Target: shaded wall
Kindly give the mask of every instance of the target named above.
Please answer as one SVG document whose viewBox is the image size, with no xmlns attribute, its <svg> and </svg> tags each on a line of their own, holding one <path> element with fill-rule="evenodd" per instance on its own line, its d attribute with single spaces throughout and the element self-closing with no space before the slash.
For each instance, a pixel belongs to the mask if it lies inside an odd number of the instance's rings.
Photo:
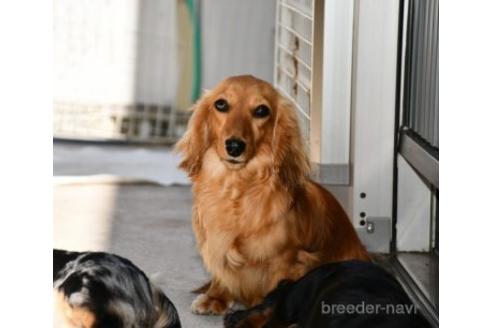
<svg viewBox="0 0 492 328">
<path fill-rule="evenodd" d="M 250 0 L 246 1 L 238 0 L 202 0 L 201 5 L 201 13 L 203 49 L 203 80 L 202 87 L 211 88 L 221 80 L 227 76 L 243 74 L 252 74 L 269 82 L 273 82 L 274 46 L 275 24 L 275 0 Z"/>
</svg>

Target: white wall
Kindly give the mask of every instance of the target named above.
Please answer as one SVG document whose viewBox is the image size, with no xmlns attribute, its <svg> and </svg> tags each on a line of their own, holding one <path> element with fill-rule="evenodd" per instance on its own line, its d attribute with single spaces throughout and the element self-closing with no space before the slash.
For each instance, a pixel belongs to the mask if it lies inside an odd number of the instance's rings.
<svg viewBox="0 0 492 328">
<path fill-rule="evenodd" d="M 202 20 L 203 68 L 203 80 L 202 87 L 211 88 L 226 77 L 233 75 L 251 74 L 270 82 L 273 81 L 274 47 L 275 21 L 275 0 L 201 0 Z"/>
<path fill-rule="evenodd" d="M 175 53 L 177 45 L 175 36 L 176 22 L 176 0 L 148 0 L 144 1 L 134 0 L 54 0 L 54 60 L 55 66 L 54 89 L 55 102 L 74 102 L 88 104 L 114 104 L 118 105 L 138 102 L 150 104 L 169 104 L 174 100 L 177 75 Z"/>
<path fill-rule="evenodd" d="M 148 104 L 168 105 L 174 103 L 179 75 L 176 56 L 178 44 L 176 37 L 176 12 L 177 0 L 54 0 L 54 60 L 55 64 L 54 93 L 55 102 L 73 102 L 89 104 L 131 104 L 136 102 Z M 273 81 L 275 5 L 275 0 L 201 0 L 202 15 L 203 87 L 210 88 L 227 76 L 241 74 L 252 74 L 268 81 Z"/>
<path fill-rule="evenodd" d="M 348 166 L 350 159 L 350 128 L 352 57 L 353 25 L 353 14 L 354 4 L 352 0 L 325 0 L 323 70 L 323 99 L 321 140 L 322 144 L 321 151 L 321 163 L 331 165 L 335 164 Z M 348 185 L 349 177 L 344 177 Z"/>
<path fill-rule="evenodd" d="M 377 220 L 374 233 L 367 232 L 363 237 L 370 251 L 388 252 L 391 235 L 391 220 L 393 213 L 393 181 L 396 78 L 398 47 L 398 27 L 399 1 L 369 0 L 371 1 L 356 1 L 355 12 L 352 87 L 352 127 L 351 144 L 353 169 L 352 176 L 352 191 L 353 217 L 357 222 L 362 219 L 361 213 L 365 213 L 368 222 Z M 359 229 L 364 230 L 369 225 L 361 225 Z M 385 233 L 378 235 L 381 230 Z M 365 197 L 360 196 L 364 193 Z"/>
</svg>

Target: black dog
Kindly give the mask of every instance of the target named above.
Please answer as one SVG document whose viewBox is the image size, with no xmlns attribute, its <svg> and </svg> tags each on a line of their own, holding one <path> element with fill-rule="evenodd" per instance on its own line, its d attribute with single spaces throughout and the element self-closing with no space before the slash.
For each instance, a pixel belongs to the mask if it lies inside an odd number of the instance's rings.
<svg viewBox="0 0 492 328">
<path fill-rule="evenodd" d="M 250 309 L 237 311 L 226 315 L 224 322 L 226 328 L 266 327 L 341 328 L 369 328 L 373 327 L 384 328 L 417 328 L 430 327 L 417 311 L 405 292 L 395 278 L 378 266 L 368 262 L 348 261 L 337 263 L 327 264 L 315 269 L 307 274 L 296 282 L 284 281 L 279 283 L 278 287 L 267 295 L 262 303 Z"/>
<path fill-rule="evenodd" d="M 128 260 L 113 254 L 98 252 L 70 252 L 59 250 L 53 250 L 53 283 L 55 298 L 55 327 L 114 328 L 128 328 L 132 327 L 153 328 L 181 328 L 177 311 L 172 303 L 159 288 L 155 287 L 141 270 Z"/>
</svg>

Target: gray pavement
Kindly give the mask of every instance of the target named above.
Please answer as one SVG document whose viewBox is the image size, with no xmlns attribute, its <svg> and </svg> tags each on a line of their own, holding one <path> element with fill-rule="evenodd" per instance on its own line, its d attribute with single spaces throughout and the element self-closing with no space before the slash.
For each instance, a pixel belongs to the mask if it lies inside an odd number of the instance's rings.
<svg viewBox="0 0 492 328">
<path fill-rule="evenodd" d="M 189 184 L 189 181 L 185 173 L 177 168 L 179 161 L 178 155 L 173 152 L 171 147 L 150 147 L 130 145 L 98 144 L 55 142 L 53 149 L 53 168 L 55 177 L 75 177 L 99 175 L 108 175 L 150 181 L 164 185 L 181 184 Z"/>
<path fill-rule="evenodd" d="M 178 157 L 168 148 L 132 146 L 62 143 L 54 142 L 54 190 L 53 194 L 54 206 L 54 247 L 70 250 L 92 250 L 113 252 L 128 258 L 144 270 L 153 281 L 162 288 L 177 307 L 183 327 L 197 328 L 222 327 L 222 317 L 193 315 L 189 307 L 194 297 L 189 291 L 205 283 L 207 276 L 195 247 L 191 224 L 191 214 L 192 198 L 186 175 L 177 169 Z"/>
<path fill-rule="evenodd" d="M 116 184 L 76 183 L 74 184 L 56 184 L 54 188 L 54 247 L 72 250 L 99 250 L 112 252 L 128 258 L 144 270 L 157 285 L 161 287 L 177 307 L 183 327 L 193 327 L 202 328 L 222 326 L 222 317 L 193 315 L 189 310 L 194 295 L 189 292 L 206 281 L 207 276 L 195 247 L 190 218 L 192 198 L 190 188 L 186 186 L 177 186 L 165 187 L 149 184 Z"/>
<path fill-rule="evenodd" d="M 185 174 L 177 169 L 179 159 L 169 148 L 115 145 L 60 143 L 54 142 L 54 247 L 80 251 L 87 250 L 108 251 L 127 257 L 144 270 L 165 292 L 176 305 L 184 328 L 222 327 L 222 317 L 198 316 L 190 313 L 190 306 L 194 296 L 190 291 L 205 282 L 207 277 L 195 246 L 191 225 L 191 215 L 192 199 L 188 180 Z M 346 188 L 330 188 L 344 204 L 347 200 Z"/>
</svg>

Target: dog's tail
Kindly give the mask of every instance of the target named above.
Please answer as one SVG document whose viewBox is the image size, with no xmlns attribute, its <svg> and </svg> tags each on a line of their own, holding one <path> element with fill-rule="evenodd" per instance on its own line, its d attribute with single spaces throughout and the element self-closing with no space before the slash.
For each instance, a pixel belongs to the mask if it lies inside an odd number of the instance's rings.
<svg viewBox="0 0 492 328">
<path fill-rule="evenodd" d="M 157 319 L 153 327 L 154 328 L 181 328 L 181 324 L 180 322 L 178 313 L 174 305 L 168 298 L 159 288 L 154 285 L 151 285 L 153 295 L 153 299 L 157 312 Z"/>
</svg>

